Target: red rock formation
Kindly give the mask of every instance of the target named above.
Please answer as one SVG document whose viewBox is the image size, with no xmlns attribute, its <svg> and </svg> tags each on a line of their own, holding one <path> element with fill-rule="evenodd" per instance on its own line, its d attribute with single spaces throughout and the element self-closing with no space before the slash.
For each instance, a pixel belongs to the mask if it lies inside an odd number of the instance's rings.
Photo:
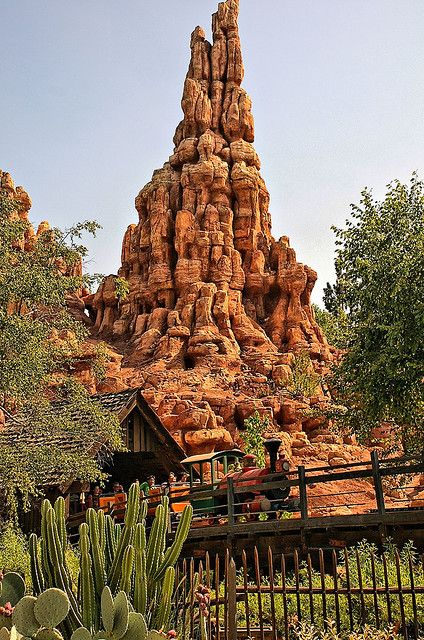
<svg viewBox="0 0 424 640">
<path fill-rule="evenodd" d="M 27 192 L 20 186 L 15 186 L 14 182 L 10 174 L 0 170 L 0 191 L 14 202 L 16 206 L 10 213 L 10 219 L 23 221 L 26 227 L 21 239 L 17 242 L 17 246 L 23 251 L 30 252 L 35 248 L 38 239 L 43 234 L 51 230 L 48 221 L 42 221 L 38 226 L 36 232 L 29 218 L 29 214 L 32 204 L 31 200 Z M 89 293 L 86 289 L 81 289 L 73 293 L 67 294 L 67 302 L 70 312 L 78 319 L 88 324 L 88 319 L 84 312 L 86 308 L 81 298 Z M 72 266 L 61 261 L 57 261 L 57 268 L 66 275 L 79 277 L 82 276 L 82 260 Z"/>
<path fill-rule="evenodd" d="M 274 383 L 290 379 L 293 352 L 307 349 L 316 370 L 321 371 L 332 357 L 332 351 L 315 320 L 309 297 L 318 275 L 310 268 L 299 263 L 287 237 L 275 240 L 271 234 L 270 198 L 260 171 L 260 161 L 254 147 L 254 125 L 250 98 L 241 86 L 244 74 L 238 28 L 239 0 L 221 1 L 212 23 L 213 43 L 206 41 L 204 31 L 198 26 L 191 36 L 191 59 L 182 97 L 183 118 L 174 135 L 174 153 L 135 198 L 139 221 L 127 228 L 122 245 L 122 264 L 118 275 L 129 283 L 129 295 L 123 302 L 116 299 L 114 275 L 105 279 L 97 293 L 84 300 L 95 320 L 94 335 L 104 338 L 124 354 L 122 376 L 128 386 L 142 385 L 169 429 L 188 451 L 230 447 L 243 420 L 256 409 L 271 416 L 276 428 L 291 433 L 301 446 L 305 441 L 294 436 L 307 427 L 308 435 L 322 436 L 304 414 L 309 401 L 301 402 L 280 398 Z M 319 402 L 326 404 L 321 387 Z"/>
<path fill-rule="evenodd" d="M 229 362 L 268 360 L 269 370 L 279 363 L 279 353 L 305 347 L 316 360 L 329 360 L 330 349 L 314 319 L 309 297 L 317 277 L 313 270 L 297 262 L 295 253 L 286 237 L 276 240 L 272 237 L 268 190 L 260 174 L 260 161 L 253 146 L 254 128 L 250 98 L 241 86 L 244 73 L 237 22 L 239 8 L 238 0 L 226 0 L 213 17 L 213 45 L 206 41 L 204 32 L 199 26 L 192 34 L 190 64 L 184 87 L 182 102 L 184 117 L 174 136 L 174 153 L 135 199 L 140 222 L 129 227 L 123 240 L 121 276 L 129 282 L 130 294 L 118 309 L 113 278 L 106 279 L 92 303 L 97 312 L 96 329 L 101 335 L 132 340 L 130 363 L 138 366 L 149 361 L 166 358 L 175 369 L 202 366 L 227 367 Z"/>
<path fill-rule="evenodd" d="M 11 219 L 21 220 L 28 226 L 19 245 L 22 250 L 30 251 L 34 247 L 37 237 L 46 230 L 50 228 L 47 222 L 41 222 L 36 232 L 33 226 L 29 220 L 29 214 L 32 204 L 31 200 L 27 192 L 20 186 L 15 187 L 14 181 L 9 173 L 3 172 L 0 168 L 0 191 L 14 202 L 17 206 L 11 213 Z"/>
</svg>

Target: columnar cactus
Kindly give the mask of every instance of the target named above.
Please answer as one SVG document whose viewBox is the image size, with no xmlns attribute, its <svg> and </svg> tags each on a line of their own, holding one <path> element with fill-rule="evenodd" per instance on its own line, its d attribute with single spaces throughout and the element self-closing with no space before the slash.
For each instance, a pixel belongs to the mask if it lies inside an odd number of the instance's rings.
<svg viewBox="0 0 424 640">
<path fill-rule="evenodd" d="M 140 486 L 136 483 L 130 487 L 123 526 L 114 524 L 111 516 L 89 509 L 79 531 L 80 571 L 78 588 L 72 582 L 66 560 L 66 534 L 64 504 L 62 497 L 57 500 L 54 507 L 46 499 L 42 505 L 42 522 L 40 544 L 34 534 L 30 538 L 31 569 L 35 595 L 39 595 L 45 587 L 57 587 L 67 594 L 70 605 L 69 615 L 60 628 L 67 638 L 76 633 L 72 640 L 88 640 L 92 633 L 94 638 L 101 638 L 102 627 L 111 638 L 111 617 L 118 624 L 125 602 L 129 603 L 130 624 L 127 631 L 118 637 L 119 626 L 113 637 L 119 640 L 140 624 L 141 616 L 147 629 L 151 627 L 168 630 L 169 621 L 175 584 L 175 566 L 189 531 L 192 515 L 192 506 L 187 506 L 183 512 L 172 544 L 167 548 L 167 533 L 169 518 L 169 500 L 165 497 L 157 508 L 150 535 L 146 536 L 147 502 L 140 500 Z M 131 634 L 124 640 L 133 640 Z M 114 611 L 115 619 L 109 611 Z"/>
</svg>

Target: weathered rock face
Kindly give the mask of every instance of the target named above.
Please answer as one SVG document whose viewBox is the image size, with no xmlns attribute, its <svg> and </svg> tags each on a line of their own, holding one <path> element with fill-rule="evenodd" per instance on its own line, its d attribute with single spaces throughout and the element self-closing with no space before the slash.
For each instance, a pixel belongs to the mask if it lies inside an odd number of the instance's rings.
<svg viewBox="0 0 424 640">
<path fill-rule="evenodd" d="M 190 64 L 184 87 L 182 102 L 184 117 L 174 136 L 175 152 L 135 199 L 140 221 L 128 228 L 123 241 L 120 275 L 129 282 L 130 295 L 118 308 L 113 278 L 106 280 L 91 303 L 97 312 L 96 329 L 102 335 L 133 340 L 129 363 L 137 365 L 164 358 L 172 362 L 173 367 L 182 369 L 200 366 L 227 367 L 229 361 L 266 359 L 270 366 L 278 364 L 278 353 L 305 347 L 316 360 L 329 360 L 329 347 L 314 319 L 309 299 L 317 276 L 312 269 L 297 262 L 295 253 L 285 236 L 277 241 L 272 237 L 268 190 L 260 174 L 260 161 L 253 146 L 254 128 L 250 98 L 241 86 L 244 73 L 237 22 L 239 7 L 238 0 L 226 0 L 213 17 L 213 45 L 206 41 L 204 32 L 199 26 L 192 34 Z"/>
<path fill-rule="evenodd" d="M 50 231 L 50 224 L 46 221 L 42 221 L 38 226 L 36 231 L 29 218 L 29 214 L 32 204 L 31 200 L 27 192 L 20 186 L 15 186 L 13 179 L 9 173 L 0 170 L 0 189 L 1 193 L 12 200 L 16 206 L 10 213 L 10 220 L 19 220 L 25 223 L 26 227 L 21 239 L 17 243 L 19 249 L 29 252 L 33 251 L 40 236 L 45 233 Z M 81 299 L 89 293 L 86 289 L 81 289 L 73 293 L 67 294 L 67 303 L 71 314 L 78 319 L 87 324 L 89 323 L 88 319 L 84 312 L 86 307 Z M 79 277 L 82 276 L 82 260 L 71 266 L 62 262 L 57 261 L 57 268 L 66 275 Z"/>
<path fill-rule="evenodd" d="M 17 205 L 15 210 L 11 214 L 11 219 L 21 220 L 28 225 L 27 229 L 19 245 L 21 249 L 29 251 L 34 247 L 37 237 L 47 229 L 49 229 L 48 222 L 41 222 L 36 232 L 29 219 L 29 214 L 32 204 L 31 200 L 27 192 L 20 186 L 15 186 L 14 182 L 10 174 L 0 169 L 0 191 L 9 198 Z"/>
<path fill-rule="evenodd" d="M 93 334 L 105 339 L 123 353 L 122 377 L 129 386 L 140 384 L 170 430 L 188 452 L 230 447 L 237 436 L 237 428 L 255 409 L 270 416 L 278 430 L 294 434 L 303 433 L 305 403 L 280 398 L 275 383 L 290 378 L 292 353 L 306 349 L 318 372 L 332 359 L 332 351 L 315 320 L 309 299 L 318 274 L 298 261 L 287 237 L 276 240 L 271 234 L 270 197 L 260 171 L 260 161 L 254 147 L 254 125 L 250 98 L 241 86 L 244 74 L 238 27 L 239 0 L 221 1 L 212 23 L 213 41 L 211 45 L 199 26 L 191 36 L 191 59 L 182 97 L 183 118 L 174 135 L 174 153 L 135 198 L 139 221 L 127 228 L 122 245 L 122 264 L 118 275 L 129 283 L 129 296 L 121 302 L 116 297 L 114 275 L 105 279 L 97 293 L 84 300 L 95 321 Z M 309 425 L 308 435 L 322 436 L 315 424 Z M 308 446 L 310 440 L 292 436 L 299 446 Z M 318 389 L 319 402 L 325 403 L 322 388 Z"/>
</svg>

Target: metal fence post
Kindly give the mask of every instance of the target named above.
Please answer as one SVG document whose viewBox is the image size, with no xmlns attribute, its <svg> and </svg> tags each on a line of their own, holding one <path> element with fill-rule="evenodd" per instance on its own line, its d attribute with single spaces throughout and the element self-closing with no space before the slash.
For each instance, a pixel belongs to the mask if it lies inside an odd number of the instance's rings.
<svg viewBox="0 0 424 640">
<path fill-rule="evenodd" d="M 373 450 L 371 453 L 371 457 L 373 478 L 376 497 L 377 509 L 379 514 L 385 514 L 385 508 L 384 495 L 380 470 L 378 455 L 377 451 Z"/>
<path fill-rule="evenodd" d="M 299 488 L 300 505 L 301 515 L 302 520 L 306 520 L 308 517 L 307 487 L 306 482 L 305 466 L 298 466 Z"/>
<path fill-rule="evenodd" d="M 236 565 L 232 556 L 228 564 L 228 587 L 227 596 L 228 600 L 227 611 L 227 623 L 228 625 L 227 640 L 237 640 L 237 615 L 236 592 Z"/>
</svg>

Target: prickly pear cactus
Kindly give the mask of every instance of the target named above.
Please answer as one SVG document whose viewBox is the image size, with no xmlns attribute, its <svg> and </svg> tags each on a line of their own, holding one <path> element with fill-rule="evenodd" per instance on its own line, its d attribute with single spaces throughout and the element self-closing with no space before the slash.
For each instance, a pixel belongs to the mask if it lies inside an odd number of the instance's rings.
<svg viewBox="0 0 424 640">
<path fill-rule="evenodd" d="M 67 618 L 70 608 L 70 604 L 69 599 L 65 592 L 59 589 L 51 588 L 40 594 L 38 598 L 31 596 L 25 596 L 18 602 L 13 612 L 12 620 L 17 632 L 26 638 L 31 638 L 34 640 L 63 640 L 63 637 L 57 628 Z"/>
<path fill-rule="evenodd" d="M 25 584 L 23 578 L 17 573 L 13 572 L 9 572 L 5 574 L 0 573 L 0 630 L 4 627 L 10 630 L 12 627 L 12 619 L 13 609 L 16 604 L 25 594 Z"/>
<path fill-rule="evenodd" d="M 130 610 L 130 604 L 124 591 L 120 591 L 114 599 L 109 588 L 104 587 L 101 597 L 101 618 L 103 622 L 103 628 L 92 635 L 88 629 L 83 627 L 76 630 L 72 635 L 71 640 L 99 640 L 103 639 L 112 640 L 163 640 L 166 636 L 156 631 L 148 631 L 147 625 L 144 616 L 141 614 Z"/>
<path fill-rule="evenodd" d="M 5 627 L 4 627 L 0 629 L 0 640 L 22 640 L 22 635 L 17 632 L 16 627 L 12 626 L 10 630 Z"/>
<path fill-rule="evenodd" d="M 0 606 L 5 606 L 5 604 L 9 602 L 13 608 L 19 600 L 25 595 L 25 584 L 23 579 L 20 574 L 13 572 L 6 572 L 0 579 Z"/>
</svg>

